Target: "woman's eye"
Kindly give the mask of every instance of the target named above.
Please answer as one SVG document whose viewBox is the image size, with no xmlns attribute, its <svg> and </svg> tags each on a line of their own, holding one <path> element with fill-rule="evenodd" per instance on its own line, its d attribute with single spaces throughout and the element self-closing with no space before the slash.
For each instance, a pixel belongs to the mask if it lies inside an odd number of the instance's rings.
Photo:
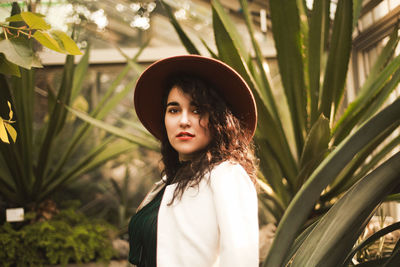
<svg viewBox="0 0 400 267">
<path fill-rule="evenodd" d="M 169 113 L 174 114 L 178 112 L 178 109 L 174 108 L 171 108 L 166 111 Z"/>
<path fill-rule="evenodd" d="M 193 111 L 194 114 L 201 114 L 201 110 L 199 108 L 195 108 Z"/>
</svg>

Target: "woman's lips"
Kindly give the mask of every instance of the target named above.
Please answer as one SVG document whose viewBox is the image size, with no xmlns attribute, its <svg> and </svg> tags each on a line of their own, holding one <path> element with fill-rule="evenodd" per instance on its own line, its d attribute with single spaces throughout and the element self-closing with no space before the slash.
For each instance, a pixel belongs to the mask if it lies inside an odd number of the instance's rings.
<svg viewBox="0 0 400 267">
<path fill-rule="evenodd" d="M 188 140 L 192 139 L 195 135 L 188 132 L 180 132 L 176 137 L 180 140 Z"/>
</svg>

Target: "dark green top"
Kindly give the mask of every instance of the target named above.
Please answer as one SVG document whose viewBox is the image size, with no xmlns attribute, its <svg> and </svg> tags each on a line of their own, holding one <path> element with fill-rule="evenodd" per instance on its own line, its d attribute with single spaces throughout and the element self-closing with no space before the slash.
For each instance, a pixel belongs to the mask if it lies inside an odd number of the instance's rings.
<svg viewBox="0 0 400 267">
<path fill-rule="evenodd" d="M 131 219 L 129 225 L 129 241 L 130 247 L 129 258 L 129 262 L 140 267 L 156 267 L 156 256 L 157 234 L 157 223 L 158 213 L 165 188 L 165 186 L 156 196 L 153 200 L 136 213 Z"/>
</svg>

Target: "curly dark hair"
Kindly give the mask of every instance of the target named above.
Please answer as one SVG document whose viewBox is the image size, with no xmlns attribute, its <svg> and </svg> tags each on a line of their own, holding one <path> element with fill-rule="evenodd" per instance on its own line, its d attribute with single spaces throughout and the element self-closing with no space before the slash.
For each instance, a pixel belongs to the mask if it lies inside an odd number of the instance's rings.
<svg viewBox="0 0 400 267">
<path fill-rule="evenodd" d="M 180 199 L 184 191 L 188 186 L 193 187 L 198 185 L 206 173 L 211 171 L 213 167 L 222 162 L 229 161 L 240 164 L 246 171 L 253 182 L 256 183 L 257 162 L 254 153 L 254 147 L 252 141 L 248 139 L 249 133 L 238 118 L 232 114 L 231 110 L 220 95 L 209 85 L 204 81 L 197 77 L 186 74 L 180 74 L 171 78 L 163 94 L 163 111 L 165 115 L 168 95 L 172 88 L 177 87 L 190 96 L 201 114 L 209 113 L 209 121 L 208 125 L 211 136 L 211 141 L 206 148 L 198 153 L 195 158 L 187 162 L 180 162 L 178 153 L 171 145 L 168 139 L 165 126 L 163 128 L 163 138 L 161 141 L 161 147 L 162 161 L 164 168 L 161 175 L 166 175 L 167 180 L 167 184 L 178 183 L 170 205 L 176 198 Z"/>
</svg>

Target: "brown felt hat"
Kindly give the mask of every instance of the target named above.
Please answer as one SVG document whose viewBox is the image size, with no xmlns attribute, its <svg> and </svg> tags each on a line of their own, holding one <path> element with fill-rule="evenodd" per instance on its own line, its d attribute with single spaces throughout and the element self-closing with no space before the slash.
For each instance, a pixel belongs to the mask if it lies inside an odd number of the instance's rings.
<svg viewBox="0 0 400 267">
<path fill-rule="evenodd" d="M 163 119 L 162 96 L 169 80 L 173 76 L 178 74 L 185 73 L 195 76 L 203 80 L 219 92 L 218 93 L 226 102 L 234 115 L 242 121 L 250 134 L 249 139 L 253 137 L 256 128 L 257 120 L 257 113 L 256 104 L 252 92 L 242 77 L 232 68 L 226 64 L 218 60 L 206 57 L 195 55 L 181 55 L 167 58 L 157 61 L 151 65 L 142 73 L 137 82 L 134 94 L 134 103 L 137 115 L 144 126 L 153 135 L 161 141 L 163 134 Z"/>
</svg>

